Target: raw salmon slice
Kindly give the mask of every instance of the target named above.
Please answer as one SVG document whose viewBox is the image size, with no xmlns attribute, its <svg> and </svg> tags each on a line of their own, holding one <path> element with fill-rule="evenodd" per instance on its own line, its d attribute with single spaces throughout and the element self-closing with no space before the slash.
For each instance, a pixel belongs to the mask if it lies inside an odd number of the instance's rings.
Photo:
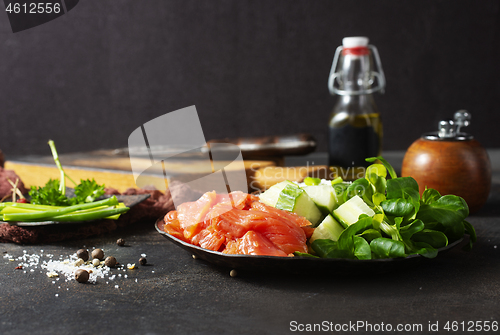
<svg viewBox="0 0 500 335">
<path fill-rule="evenodd" d="M 204 229 L 194 236 L 191 242 L 193 244 L 201 246 L 203 248 L 215 251 L 219 251 L 226 240 L 225 236 L 220 234 L 216 231 L 206 228 L 208 229 Z"/>
<path fill-rule="evenodd" d="M 268 206 L 258 201 L 258 197 L 240 192 L 216 195 L 215 192 L 207 192 L 197 201 L 179 205 L 176 212 L 171 212 L 165 216 L 165 231 L 176 237 L 182 236 L 183 240 L 207 249 L 233 254 L 241 254 L 285 256 L 296 251 L 307 252 L 306 238 L 312 234 L 311 223 L 304 218 L 291 213 Z"/>
<path fill-rule="evenodd" d="M 294 221 L 287 220 L 275 214 L 256 210 L 243 210 L 233 209 L 222 214 L 218 217 L 218 221 L 214 228 L 220 231 L 229 239 L 240 238 L 249 231 L 254 231 L 259 233 L 270 241 L 278 248 L 287 254 L 292 253 L 295 251 L 307 252 L 306 240 L 307 240 L 305 233 Z"/>
<path fill-rule="evenodd" d="M 262 255 L 273 256 L 279 256 L 284 257 L 288 256 L 286 253 L 279 249 L 271 242 L 266 238 L 260 234 L 254 231 L 248 231 L 242 238 L 235 240 L 230 241 L 227 245 L 223 253 L 232 254 Z"/>
<path fill-rule="evenodd" d="M 164 220 L 165 224 L 164 227 L 164 231 L 173 236 L 184 241 L 189 242 L 189 241 L 185 239 L 183 232 L 183 230 L 180 226 L 180 222 L 177 218 L 177 211 L 171 211 L 165 215 Z"/>
<path fill-rule="evenodd" d="M 204 227 L 203 222 L 204 224 L 205 217 L 207 213 L 216 201 L 216 192 L 206 192 L 201 198 L 194 202 L 187 202 L 182 204 L 177 207 L 177 217 L 180 223 L 180 226 L 183 230 L 184 237 L 189 240 L 195 235 L 199 233 Z"/>
<path fill-rule="evenodd" d="M 250 208 L 271 214 L 275 215 L 289 221 L 295 222 L 299 226 L 312 226 L 311 222 L 306 219 L 305 217 L 299 216 L 297 214 L 283 210 L 272 207 L 264 204 L 258 201 L 253 201 Z"/>
<path fill-rule="evenodd" d="M 218 194 L 216 204 L 227 204 L 233 208 L 244 209 L 248 208 L 252 201 L 258 200 L 258 197 L 238 191 L 234 191 L 229 194 Z"/>
</svg>

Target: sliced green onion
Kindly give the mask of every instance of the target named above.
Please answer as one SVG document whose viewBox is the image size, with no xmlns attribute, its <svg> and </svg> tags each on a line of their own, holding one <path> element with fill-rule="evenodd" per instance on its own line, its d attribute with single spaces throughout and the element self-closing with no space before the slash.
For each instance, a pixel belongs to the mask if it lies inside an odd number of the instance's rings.
<svg viewBox="0 0 500 335">
<path fill-rule="evenodd" d="M 60 172 L 60 181 L 59 190 L 61 194 L 65 195 L 65 174 L 62 168 L 55 145 L 54 141 L 49 139 L 48 143 L 50 148 L 56 165 Z"/>
<path fill-rule="evenodd" d="M 71 213 L 54 217 L 50 219 L 50 221 L 63 222 L 71 222 L 88 221 L 111 217 L 114 216 L 119 215 L 128 211 L 130 209 L 127 207 L 120 208 L 114 208 L 95 210 L 96 211 L 83 212 Z"/>
<path fill-rule="evenodd" d="M 25 209 L 40 210 L 49 210 L 53 209 L 66 208 L 66 206 L 59 206 L 43 205 L 26 203 L 22 203 L 4 202 L 5 203 L 0 203 L 0 212 L 3 208 L 12 207 L 21 208 Z"/>
<path fill-rule="evenodd" d="M 28 220 L 33 221 L 35 220 L 40 221 L 46 221 L 58 216 L 81 210 L 89 209 L 98 207 L 103 206 L 115 206 L 119 204 L 119 203 L 115 195 L 109 198 L 91 203 L 80 204 L 71 206 L 64 207 L 52 210 L 41 211 L 34 213 L 5 213 L 3 216 L 4 221 L 24 221 Z"/>
<path fill-rule="evenodd" d="M 31 209 L 16 207 L 10 206 L 12 207 L 7 207 L 3 208 L 0 212 L 3 216 L 5 214 L 20 213 L 37 213 L 41 211 L 39 210 Z"/>
</svg>

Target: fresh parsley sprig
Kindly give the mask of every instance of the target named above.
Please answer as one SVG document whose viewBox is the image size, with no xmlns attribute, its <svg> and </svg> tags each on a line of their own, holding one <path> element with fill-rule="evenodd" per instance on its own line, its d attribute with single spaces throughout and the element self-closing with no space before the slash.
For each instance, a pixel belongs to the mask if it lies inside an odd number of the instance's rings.
<svg viewBox="0 0 500 335">
<path fill-rule="evenodd" d="M 86 180 L 81 180 L 80 184 L 75 187 L 75 199 L 76 203 L 86 203 L 93 202 L 105 193 L 105 185 L 98 185 L 94 179 L 90 180 L 88 179 Z"/>
<path fill-rule="evenodd" d="M 45 186 L 41 187 L 32 186 L 29 192 L 31 199 L 32 204 L 46 205 L 61 206 L 69 206 L 70 202 L 66 195 L 61 192 L 59 180 L 50 179 Z"/>
<path fill-rule="evenodd" d="M 42 187 L 37 187 L 33 186 L 29 192 L 32 204 L 59 206 L 68 206 L 93 202 L 105 193 L 104 188 L 106 186 L 97 184 L 94 179 L 80 180 L 80 184 L 78 184 L 69 177 L 64 171 L 60 162 L 58 154 L 54 142 L 50 139 L 48 143 L 49 145 L 55 162 L 60 172 L 60 180 L 55 179 L 51 179 Z M 66 176 L 75 186 L 74 192 L 76 197 L 68 198 L 66 195 L 66 184 L 65 180 Z"/>
</svg>

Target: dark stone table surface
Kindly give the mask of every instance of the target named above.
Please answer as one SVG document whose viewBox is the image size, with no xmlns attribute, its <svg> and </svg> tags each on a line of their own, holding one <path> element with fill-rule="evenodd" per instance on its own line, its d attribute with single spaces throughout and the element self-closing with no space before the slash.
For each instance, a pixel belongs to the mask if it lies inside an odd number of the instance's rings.
<svg viewBox="0 0 500 335">
<path fill-rule="evenodd" d="M 477 231 L 478 241 L 469 253 L 456 248 L 431 260 L 413 267 L 398 269 L 384 274 L 370 273 L 353 275 L 348 273 L 310 274 L 294 274 L 239 271 L 236 277 L 229 276 L 230 269 L 215 267 L 192 256 L 157 233 L 152 222 L 127 228 L 111 235 L 46 245 L 0 244 L 0 314 L 0 334 L 276 334 L 299 333 L 317 324 L 322 327 L 318 333 L 349 333 L 353 334 L 374 333 L 413 334 L 464 334 L 474 321 L 474 328 L 489 325 L 491 330 L 474 333 L 493 333 L 491 326 L 500 323 L 500 208 L 499 151 L 490 152 L 494 174 L 492 191 L 488 203 L 480 212 L 468 218 Z M 122 264 L 135 263 L 138 267 L 133 270 L 111 270 L 115 278 L 99 278 L 95 284 L 66 281 L 64 277 L 49 278 L 39 264 L 17 269 L 19 260 L 9 261 L 25 255 L 44 255 L 41 260 L 49 260 L 48 253 L 55 259 L 68 257 L 82 247 L 103 249 L 107 255 L 113 255 Z M 149 265 L 141 266 L 137 263 L 142 254 L 146 254 Z M 397 166 L 401 154 L 395 153 L 390 159 Z M 115 243 L 118 238 L 126 239 L 126 246 L 120 247 Z M 398 325 L 406 327 L 406 331 L 395 331 Z M 445 329 L 447 322 L 450 327 L 456 326 L 455 331 Z M 439 332 L 429 331 L 437 327 Z"/>
</svg>

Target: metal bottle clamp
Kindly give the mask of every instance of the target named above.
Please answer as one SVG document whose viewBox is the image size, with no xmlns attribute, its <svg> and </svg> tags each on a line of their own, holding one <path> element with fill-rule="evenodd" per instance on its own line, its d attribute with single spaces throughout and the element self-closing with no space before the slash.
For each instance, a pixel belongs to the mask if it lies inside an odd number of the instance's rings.
<svg viewBox="0 0 500 335">
<path fill-rule="evenodd" d="M 371 94 L 380 91 L 384 94 L 385 82 L 385 78 L 380 59 L 376 46 L 370 45 L 366 46 L 371 52 L 375 60 L 378 70 L 378 72 L 374 71 L 370 71 L 370 76 L 377 78 L 378 85 L 374 87 L 368 89 L 364 89 L 356 91 L 350 91 L 342 90 L 335 86 L 336 79 L 341 76 L 341 71 L 335 72 L 337 67 L 339 58 L 344 47 L 342 46 L 337 47 L 334 57 L 328 81 L 328 87 L 331 94 L 344 95 L 356 95 Z M 373 84 L 373 79 L 371 81 Z"/>
</svg>

